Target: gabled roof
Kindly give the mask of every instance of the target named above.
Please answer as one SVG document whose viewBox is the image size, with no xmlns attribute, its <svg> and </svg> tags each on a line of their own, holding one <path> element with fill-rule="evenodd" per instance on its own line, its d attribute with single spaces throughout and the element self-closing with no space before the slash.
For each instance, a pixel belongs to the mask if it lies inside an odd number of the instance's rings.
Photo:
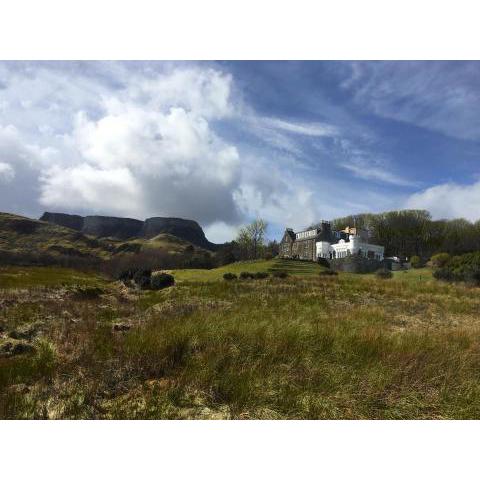
<svg viewBox="0 0 480 480">
<path fill-rule="evenodd" d="M 284 236 L 284 238 L 286 234 L 287 235 L 291 238 L 292 241 L 295 241 L 296 237 L 295 233 L 294 233 L 293 229 L 289 228 L 287 228 L 285 232 Z"/>
</svg>

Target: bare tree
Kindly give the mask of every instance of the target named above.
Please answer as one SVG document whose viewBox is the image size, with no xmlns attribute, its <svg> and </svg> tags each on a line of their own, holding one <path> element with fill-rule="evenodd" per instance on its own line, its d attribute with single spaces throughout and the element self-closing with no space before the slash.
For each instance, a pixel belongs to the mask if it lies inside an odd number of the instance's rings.
<svg viewBox="0 0 480 480">
<path fill-rule="evenodd" d="M 256 219 L 251 223 L 241 228 L 237 237 L 237 241 L 245 258 L 251 258 L 255 259 L 258 258 L 262 251 L 265 244 L 265 235 L 268 224 L 264 219 Z"/>
</svg>

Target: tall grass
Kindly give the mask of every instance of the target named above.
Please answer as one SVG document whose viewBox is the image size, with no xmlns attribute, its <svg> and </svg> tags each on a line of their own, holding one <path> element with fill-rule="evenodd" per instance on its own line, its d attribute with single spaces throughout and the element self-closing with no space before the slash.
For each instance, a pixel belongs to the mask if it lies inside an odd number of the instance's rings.
<svg viewBox="0 0 480 480">
<path fill-rule="evenodd" d="M 413 282 L 340 275 L 334 278 L 321 276 L 273 278 L 256 282 L 190 281 L 161 292 L 141 293 L 137 299 L 109 304 L 109 311 L 118 311 L 118 316 L 101 314 L 103 298 L 81 304 L 70 297 L 70 308 L 80 320 L 74 323 L 53 323 L 48 334 L 55 346 L 36 350 L 36 360 L 19 357 L 3 362 L 0 368 L 4 391 L 20 383 L 28 384 L 28 393 L 1 395 L 4 417 L 17 418 L 299 418 L 325 419 L 368 418 L 390 419 L 423 418 L 480 418 L 480 325 L 478 321 L 478 290 L 458 287 L 453 290 L 429 279 L 421 289 Z M 123 333 L 113 332 L 110 323 L 118 318 L 128 320 L 133 328 Z"/>
</svg>

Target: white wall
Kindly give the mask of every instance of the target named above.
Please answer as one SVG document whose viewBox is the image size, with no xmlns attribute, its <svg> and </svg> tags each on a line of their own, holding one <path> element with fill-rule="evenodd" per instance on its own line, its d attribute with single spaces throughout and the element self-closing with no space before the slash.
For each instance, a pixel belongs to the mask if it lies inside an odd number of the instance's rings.
<svg viewBox="0 0 480 480">
<path fill-rule="evenodd" d="M 345 242 L 342 238 L 337 244 L 330 244 L 327 242 L 316 242 L 317 257 L 328 258 L 330 257 L 330 253 L 334 252 L 336 258 L 343 258 L 349 255 L 358 254 L 360 251 L 363 256 L 367 257 L 369 251 L 374 252 L 374 258 L 378 260 L 383 260 L 384 256 L 384 247 L 382 246 L 366 243 L 358 236 L 350 235 L 349 242 Z"/>
</svg>

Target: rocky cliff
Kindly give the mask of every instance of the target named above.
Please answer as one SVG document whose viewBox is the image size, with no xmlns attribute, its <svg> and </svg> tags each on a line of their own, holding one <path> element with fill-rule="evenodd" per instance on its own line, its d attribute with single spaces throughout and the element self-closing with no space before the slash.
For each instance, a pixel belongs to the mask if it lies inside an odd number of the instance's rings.
<svg viewBox="0 0 480 480">
<path fill-rule="evenodd" d="M 193 244 L 210 250 L 214 250 L 216 245 L 208 241 L 201 227 L 196 221 L 177 218 L 159 217 L 153 217 L 148 219 L 143 223 L 143 227 L 141 232 L 141 236 L 147 238 L 152 238 L 162 233 L 167 233 L 188 241 Z"/>
<path fill-rule="evenodd" d="M 112 237 L 124 240 L 130 238 L 139 236 L 144 222 L 135 219 L 101 216 L 86 216 L 83 222 L 82 233 L 99 237 Z"/>
<path fill-rule="evenodd" d="M 45 212 L 40 218 L 40 220 L 73 229 L 92 236 L 101 237 L 112 237 L 124 240 L 135 237 L 146 238 L 152 238 L 160 234 L 166 233 L 187 241 L 200 247 L 210 250 L 215 250 L 217 245 L 208 241 L 200 225 L 195 221 L 178 218 L 160 217 L 155 217 L 142 221 L 128 218 L 101 216 L 83 216 L 59 213 Z"/>
<path fill-rule="evenodd" d="M 58 213 L 45 212 L 40 218 L 40 220 L 50 223 L 65 227 L 75 230 L 81 231 L 83 227 L 83 220 L 84 222 L 83 216 Z"/>
</svg>

